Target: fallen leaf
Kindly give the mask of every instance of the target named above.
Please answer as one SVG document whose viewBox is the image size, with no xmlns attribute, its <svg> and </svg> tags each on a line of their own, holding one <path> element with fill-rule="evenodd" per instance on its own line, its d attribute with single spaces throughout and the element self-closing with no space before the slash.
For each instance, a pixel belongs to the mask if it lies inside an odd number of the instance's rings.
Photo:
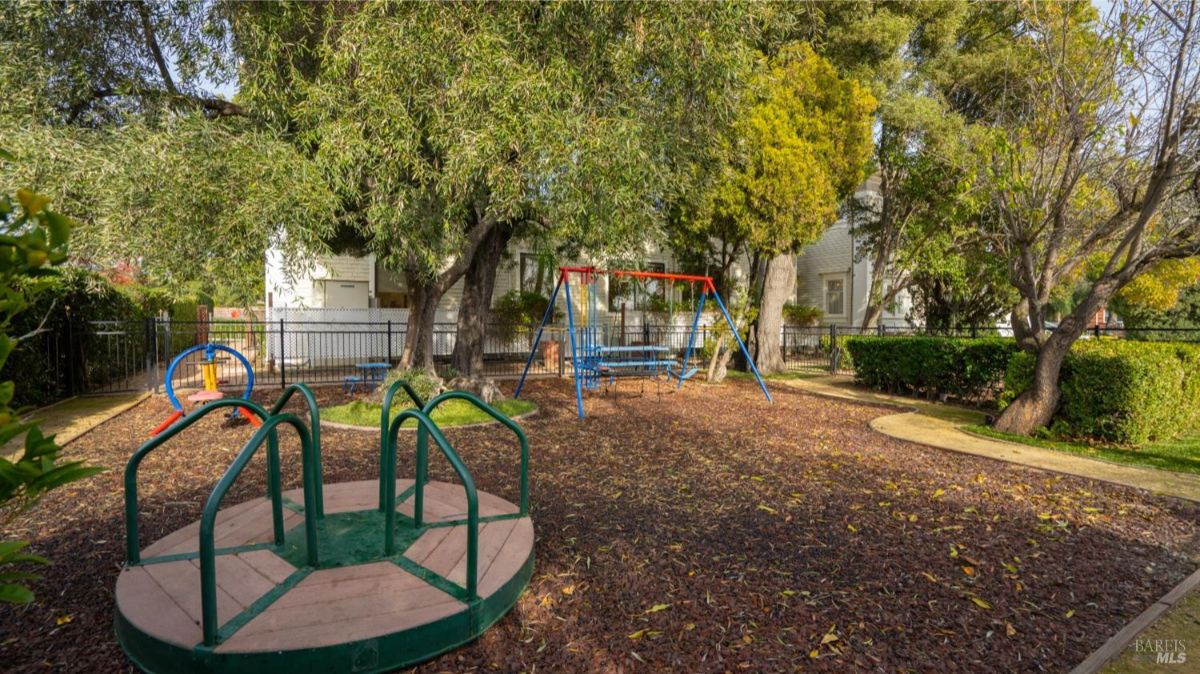
<svg viewBox="0 0 1200 674">
<path fill-rule="evenodd" d="M 973 603 L 980 607 L 984 609 L 991 609 L 992 607 L 990 603 L 983 599 L 975 596 L 971 596 L 970 598 Z"/>
<path fill-rule="evenodd" d="M 575 585 L 570 585 L 562 588 L 561 591 L 562 593 L 569 596 L 573 594 L 575 590 Z"/>
<path fill-rule="evenodd" d="M 644 612 L 646 614 L 650 614 L 665 610 L 669 608 L 671 604 L 656 604 Z"/>
<path fill-rule="evenodd" d="M 635 640 L 641 638 L 645 634 L 646 630 L 642 629 L 628 635 L 628 639 Z"/>
<path fill-rule="evenodd" d="M 1014 627 L 1010 623 L 1006 622 L 1005 625 L 1006 634 L 1011 637 L 1015 635 L 1016 631 Z"/>
<path fill-rule="evenodd" d="M 64 615 L 56 618 L 55 622 L 56 626 L 60 626 L 72 622 L 73 618 L 71 615 Z"/>
</svg>

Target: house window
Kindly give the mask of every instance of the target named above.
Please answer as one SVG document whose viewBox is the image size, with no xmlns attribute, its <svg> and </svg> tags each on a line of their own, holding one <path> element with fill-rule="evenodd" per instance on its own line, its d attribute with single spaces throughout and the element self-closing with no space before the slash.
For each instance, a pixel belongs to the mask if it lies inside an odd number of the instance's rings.
<svg viewBox="0 0 1200 674">
<path fill-rule="evenodd" d="M 520 289 L 524 292 L 537 292 L 540 279 L 540 273 L 541 269 L 537 255 L 530 253 L 520 253 Z"/>
<path fill-rule="evenodd" d="M 667 283 L 663 280 L 653 278 L 645 279 L 622 276 L 612 276 L 609 282 L 609 298 L 608 307 L 610 311 L 619 312 L 623 307 L 630 310 L 644 310 L 650 305 L 652 297 L 664 301 L 666 300 Z M 645 271 L 660 273 L 665 273 L 665 263 L 648 263 L 645 267 Z"/>
<path fill-rule="evenodd" d="M 835 316 L 843 316 L 845 313 L 845 280 L 841 278 L 830 278 L 825 280 L 825 311 L 826 315 Z"/>
</svg>

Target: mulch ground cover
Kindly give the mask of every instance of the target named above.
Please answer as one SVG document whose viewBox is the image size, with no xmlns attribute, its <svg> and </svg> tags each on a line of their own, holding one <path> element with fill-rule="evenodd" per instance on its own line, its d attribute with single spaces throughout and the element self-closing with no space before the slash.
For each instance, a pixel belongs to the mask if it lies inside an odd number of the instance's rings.
<svg viewBox="0 0 1200 674">
<path fill-rule="evenodd" d="M 567 381 L 547 380 L 527 387 L 541 411 L 524 421 L 532 446 L 531 486 L 537 561 L 533 582 L 512 612 L 476 642 L 423 665 L 421 671 L 963 671 L 1064 671 L 1072 667 L 1197 566 L 1197 507 L 1133 490 L 915 446 L 871 432 L 868 421 L 891 411 L 774 388 L 775 405 L 767 405 L 753 382 L 687 386 L 682 394 L 640 395 L 630 389 L 589 400 L 587 421 L 575 419 L 573 390 Z M 113 470 L 55 493 L 4 535 L 32 538 L 35 550 L 56 560 L 36 585 L 37 603 L 0 609 L 0 670 L 118 672 L 131 668 L 112 636 L 112 590 L 123 556 L 121 467 L 169 407 L 163 398 L 153 398 L 70 444 L 69 454 Z M 141 479 L 143 545 L 195 519 L 212 486 L 250 432 L 211 418 L 146 460 Z M 499 428 L 448 431 L 481 488 L 516 501 L 516 446 Z M 323 430 L 326 481 L 375 478 L 377 441 L 372 434 Z M 250 466 L 226 503 L 258 496 L 264 491 L 262 465 Z M 287 484 L 299 486 L 298 447 L 284 442 Z M 412 475 L 412 454 L 401 450 L 400 475 Z M 432 477 L 450 480 L 451 469 L 438 458 Z"/>
</svg>

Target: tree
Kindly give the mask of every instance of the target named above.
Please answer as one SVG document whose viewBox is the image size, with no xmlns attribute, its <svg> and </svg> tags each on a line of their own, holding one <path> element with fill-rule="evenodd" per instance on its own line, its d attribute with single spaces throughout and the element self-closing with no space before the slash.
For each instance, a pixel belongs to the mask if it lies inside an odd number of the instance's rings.
<svg viewBox="0 0 1200 674">
<path fill-rule="evenodd" d="M 753 341 L 756 366 L 766 374 L 783 368 L 779 344 L 783 306 L 795 283 L 794 253 L 817 238 L 837 220 L 839 202 L 861 182 L 871 146 L 870 122 L 876 101 L 854 81 L 841 78 L 829 62 L 817 55 L 808 44 L 797 44 L 783 48 L 776 57 L 764 60 L 752 85 L 755 98 L 731 130 L 720 151 L 723 163 L 700 208 L 678 221 L 688 237 L 707 247 L 710 241 L 720 241 L 722 276 L 744 250 L 759 258 L 762 281 Z"/>
<path fill-rule="evenodd" d="M 227 28 L 220 3 L 55 3 L 11 3 L 0 8 L 0 30 L 5 58 L 0 58 L 0 82 L 11 95 L 0 101 L 0 132 L 16 147 L 38 147 L 40 151 L 0 169 L 0 186 L 8 190 L 31 184 L 77 217 L 78 225 L 71 252 L 77 259 L 107 267 L 123 263 L 139 270 L 148 282 L 176 289 L 192 283 L 218 284 L 225 295 L 246 303 L 261 301 L 263 256 L 273 237 L 292 260 L 303 260 L 303 251 L 319 248 L 332 220 L 331 196 L 322 179 L 290 145 L 278 141 L 259 119 L 250 117 L 241 106 L 207 92 L 201 81 L 222 82 L 233 75 Z"/>
<path fill-rule="evenodd" d="M 473 370 L 471 357 L 478 354 L 499 254 L 511 238 L 538 229 L 595 255 L 623 248 L 657 230 L 663 205 L 680 186 L 675 165 L 706 147 L 712 128 L 722 128 L 747 61 L 741 31 L 747 30 L 744 7 L 706 5 L 556 4 L 370 3 L 359 5 L 238 5 L 233 20 L 235 43 L 245 62 L 240 79 L 245 106 L 274 121 L 320 168 L 336 195 L 343 242 L 374 252 L 387 268 L 403 273 L 411 302 L 402 365 L 432 368 L 432 325 L 439 300 L 460 279 L 465 283 L 459 315 L 460 369 Z"/>
<path fill-rule="evenodd" d="M 1117 6 L 1102 20 L 1088 2 L 1022 4 L 1019 43 L 1032 62 L 1028 78 L 1014 87 L 1022 95 L 983 120 L 993 134 L 985 168 L 993 217 L 983 235 L 1008 264 L 1009 277 L 1021 296 L 1013 312 L 1013 328 L 1021 346 L 1037 355 L 1033 382 L 996 420 L 998 430 L 1027 434 L 1049 422 L 1059 401 L 1058 379 L 1064 357 L 1086 327 L 1088 318 L 1130 282 L 1161 261 L 1200 254 L 1200 56 L 1196 37 L 1200 8 L 1195 0 L 1135 7 Z M 1073 278 L 1081 266 L 1099 256 L 1101 261 L 1082 300 L 1051 333 L 1044 330 L 1044 317 L 1060 280 Z"/>
</svg>

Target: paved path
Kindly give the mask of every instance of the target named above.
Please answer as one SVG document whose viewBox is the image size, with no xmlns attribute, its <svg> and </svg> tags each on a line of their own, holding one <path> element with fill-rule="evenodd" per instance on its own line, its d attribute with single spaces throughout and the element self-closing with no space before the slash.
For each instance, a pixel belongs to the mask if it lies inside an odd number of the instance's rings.
<svg viewBox="0 0 1200 674">
<path fill-rule="evenodd" d="M 853 385 L 848 377 L 826 376 L 817 378 L 785 380 L 779 382 L 811 393 L 868 403 L 902 407 L 909 411 L 877 418 L 871 422 L 872 428 L 891 437 L 942 449 L 981 456 L 1056 472 L 1099 480 L 1142 489 L 1155 493 L 1200 502 L 1200 475 L 1176 473 L 1143 467 L 1112 463 L 1048 449 L 983 437 L 963 431 L 959 426 L 982 423 L 985 416 L 974 410 L 874 392 Z"/>
<path fill-rule="evenodd" d="M 142 392 L 120 394 L 74 397 L 34 411 L 30 416 L 35 420 L 39 421 L 42 432 L 47 435 L 54 434 L 59 445 L 63 446 L 102 423 L 139 403 L 150 394 Z M 15 440 L 3 446 L 0 455 L 9 457 L 21 451 L 22 445 Z"/>
</svg>

